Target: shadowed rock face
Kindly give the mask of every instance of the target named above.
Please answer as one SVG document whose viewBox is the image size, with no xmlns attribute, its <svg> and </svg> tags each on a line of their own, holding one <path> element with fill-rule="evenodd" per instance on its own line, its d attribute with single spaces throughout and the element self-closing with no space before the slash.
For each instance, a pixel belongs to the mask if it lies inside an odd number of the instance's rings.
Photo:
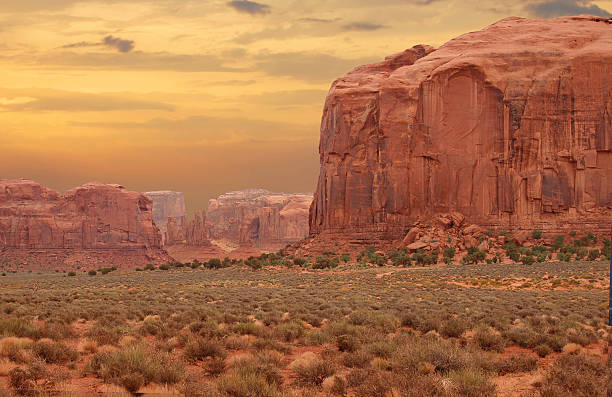
<svg viewBox="0 0 612 397">
<path fill-rule="evenodd" d="M 143 194 L 129 191 L 122 186 L 97 183 L 89 183 L 71 190 L 62 196 L 58 193 L 32 181 L 22 180 L 0 180 L 0 256 L 5 259 L 13 259 L 18 262 L 76 263 L 89 260 L 93 261 L 92 266 L 102 263 L 112 263 L 122 266 L 167 260 L 168 256 L 162 248 L 161 234 L 153 221 L 151 199 Z"/>
<path fill-rule="evenodd" d="M 303 194 L 273 193 L 260 189 L 250 189 L 241 191 L 227 193 L 209 201 L 208 214 L 208 222 L 211 238 L 218 240 L 223 240 L 242 245 L 251 245 L 264 249 L 278 249 L 289 243 L 299 241 L 308 235 L 308 210 L 312 200 L 312 194 Z"/>
<path fill-rule="evenodd" d="M 364 238 L 401 238 L 416 220 L 454 211 L 465 215 L 469 222 L 492 228 L 563 230 L 579 227 L 596 230 L 608 230 L 612 211 L 612 20 L 586 16 L 561 18 L 549 21 L 507 18 L 481 31 L 462 35 L 436 50 L 427 46 L 418 46 L 387 58 L 383 62 L 360 67 L 334 82 L 326 100 L 321 126 L 320 151 L 321 170 L 310 214 L 310 234 L 358 235 Z"/>
</svg>

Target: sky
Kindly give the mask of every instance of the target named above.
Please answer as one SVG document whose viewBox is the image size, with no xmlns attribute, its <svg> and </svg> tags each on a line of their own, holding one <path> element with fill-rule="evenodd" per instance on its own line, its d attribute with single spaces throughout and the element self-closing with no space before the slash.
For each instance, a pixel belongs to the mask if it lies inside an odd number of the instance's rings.
<svg viewBox="0 0 612 397">
<path fill-rule="evenodd" d="M 288 192 L 314 192 L 319 170 L 318 144 L 320 119 L 325 97 L 332 81 L 357 66 L 379 60 L 417 44 L 439 46 L 458 35 L 483 28 L 503 18 L 513 16 L 548 19 L 564 15 L 591 14 L 612 17 L 612 0 L 518 0 L 513 2 L 486 0 L 263 0 L 259 1 L 193 0 L 0 0 L 0 179 L 29 178 L 62 192 L 91 180 L 121 184 L 134 191 L 171 190 L 184 191 L 189 212 L 205 208 L 209 199 L 229 191 L 255 187 Z"/>
</svg>

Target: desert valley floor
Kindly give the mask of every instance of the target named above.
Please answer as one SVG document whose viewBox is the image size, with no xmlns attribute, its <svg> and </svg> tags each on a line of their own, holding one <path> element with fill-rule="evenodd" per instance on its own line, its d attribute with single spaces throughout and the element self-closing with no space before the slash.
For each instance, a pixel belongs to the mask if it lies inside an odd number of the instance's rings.
<svg viewBox="0 0 612 397">
<path fill-rule="evenodd" d="M 44 391 L 59 391 L 54 395 L 86 396 L 102 393 L 201 396 L 355 396 L 363 397 L 428 396 L 605 396 L 610 372 L 607 348 L 608 265 L 606 261 L 560 263 L 455 265 L 423 267 L 366 266 L 344 264 L 334 270 L 316 270 L 297 267 L 267 267 L 256 271 L 244 266 L 215 269 L 164 266 L 152 270 L 61 273 L 8 273 L 0 277 L 0 396 L 35 395 Z"/>
</svg>

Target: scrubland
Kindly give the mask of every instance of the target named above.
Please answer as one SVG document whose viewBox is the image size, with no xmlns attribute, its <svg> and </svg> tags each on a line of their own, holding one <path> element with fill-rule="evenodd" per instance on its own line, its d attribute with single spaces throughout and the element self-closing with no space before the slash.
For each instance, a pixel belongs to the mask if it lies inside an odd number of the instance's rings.
<svg viewBox="0 0 612 397">
<path fill-rule="evenodd" d="M 604 261 L 546 262 L 503 264 L 412 266 L 366 265 L 340 259 L 333 269 L 317 269 L 317 259 L 307 263 L 293 257 L 280 266 L 261 266 L 215 261 L 207 266 L 170 264 L 145 270 L 60 273 L 7 273 L 0 281 L 0 395 L 91 395 L 99 393 L 174 395 L 220 397 L 343 396 L 368 397 L 425 396 L 605 396 L 611 374 L 607 359 L 608 264 Z"/>
</svg>

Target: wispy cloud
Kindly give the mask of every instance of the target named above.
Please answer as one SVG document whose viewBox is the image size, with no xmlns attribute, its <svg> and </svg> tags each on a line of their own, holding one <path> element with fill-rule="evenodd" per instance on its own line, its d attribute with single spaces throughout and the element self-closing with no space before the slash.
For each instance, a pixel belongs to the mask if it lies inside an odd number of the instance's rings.
<svg viewBox="0 0 612 397">
<path fill-rule="evenodd" d="M 528 5 L 527 10 L 532 14 L 538 17 L 547 18 L 551 18 L 568 15 L 591 14 L 604 17 L 612 17 L 612 14 L 606 10 L 601 8 L 589 0 L 551 0 Z"/>
<path fill-rule="evenodd" d="M 90 42 L 84 41 L 73 43 L 67 44 L 60 47 L 61 48 L 70 49 L 74 48 L 95 47 L 102 47 L 104 46 L 112 48 L 120 52 L 125 53 L 132 51 L 134 48 L 134 41 L 132 40 L 121 39 L 121 38 L 108 35 L 99 42 Z"/>
<path fill-rule="evenodd" d="M 247 0 L 235 0 L 227 3 L 228 6 L 234 9 L 239 12 L 247 13 L 253 15 L 259 15 L 271 13 L 271 9 L 268 5 Z"/>
<path fill-rule="evenodd" d="M 384 25 L 365 22 L 355 22 L 349 24 L 343 25 L 342 29 L 346 31 L 372 31 L 381 29 L 385 27 Z"/>
</svg>

